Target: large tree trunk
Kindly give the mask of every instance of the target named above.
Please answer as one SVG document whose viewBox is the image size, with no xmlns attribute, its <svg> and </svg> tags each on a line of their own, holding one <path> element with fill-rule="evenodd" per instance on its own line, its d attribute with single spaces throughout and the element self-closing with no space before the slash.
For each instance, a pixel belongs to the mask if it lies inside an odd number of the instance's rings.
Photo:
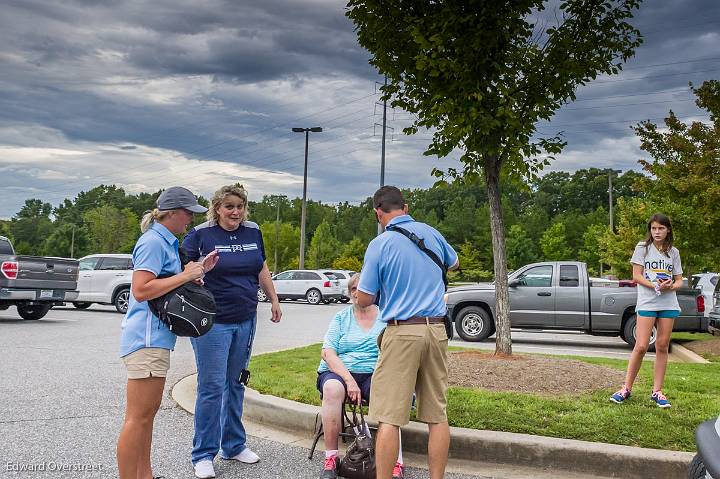
<svg viewBox="0 0 720 479">
<path fill-rule="evenodd" d="M 509 309 L 508 277 L 505 248 L 505 235 L 501 204 L 500 181 L 500 162 L 496 156 L 484 156 L 484 168 L 490 212 L 496 295 L 495 321 L 496 329 L 496 354 L 512 355 L 512 344 L 510 328 Z"/>
</svg>

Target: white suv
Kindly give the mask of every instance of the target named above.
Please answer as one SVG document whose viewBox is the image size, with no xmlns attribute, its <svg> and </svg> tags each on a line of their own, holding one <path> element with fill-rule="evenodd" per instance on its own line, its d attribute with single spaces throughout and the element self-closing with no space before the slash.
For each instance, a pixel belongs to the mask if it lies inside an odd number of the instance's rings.
<svg viewBox="0 0 720 479">
<path fill-rule="evenodd" d="M 92 303 L 111 304 L 115 306 L 117 311 L 124 314 L 128 308 L 130 291 L 133 269 L 131 254 L 96 254 L 83 257 L 79 260 L 80 268 L 77 286 L 78 298 L 72 302 L 76 308 L 87 309 Z"/>
<path fill-rule="evenodd" d="M 343 294 L 343 297 L 338 300 L 343 303 L 347 303 L 350 299 L 350 294 L 348 289 L 348 285 L 349 279 L 357 273 L 355 271 L 347 270 L 325 270 L 324 273 L 334 275 L 340 282 Z"/>
<path fill-rule="evenodd" d="M 690 287 L 701 290 L 701 293 L 704 298 L 705 304 L 705 316 L 708 317 L 713 308 L 713 294 L 718 283 L 719 275 L 718 273 L 707 272 L 705 273 L 694 274 L 690 279 Z"/>
<path fill-rule="evenodd" d="M 338 279 L 331 274 L 327 274 L 322 270 L 290 270 L 279 273 L 272 278 L 279 300 L 288 299 L 304 299 L 311 304 L 328 303 L 333 300 L 339 300 L 344 297 L 342 288 Z M 258 301 L 267 301 L 267 296 L 261 288 L 258 291 Z"/>
</svg>

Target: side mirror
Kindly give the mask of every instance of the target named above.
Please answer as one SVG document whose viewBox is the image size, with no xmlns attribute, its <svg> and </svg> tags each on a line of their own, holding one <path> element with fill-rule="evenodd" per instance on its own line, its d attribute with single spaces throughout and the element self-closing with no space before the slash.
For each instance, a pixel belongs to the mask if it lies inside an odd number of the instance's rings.
<svg viewBox="0 0 720 479">
<path fill-rule="evenodd" d="M 514 288 L 520 286 L 522 284 L 520 280 L 514 279 L 509 282 L 508 285 L 510 288 Z"/>
</svg>

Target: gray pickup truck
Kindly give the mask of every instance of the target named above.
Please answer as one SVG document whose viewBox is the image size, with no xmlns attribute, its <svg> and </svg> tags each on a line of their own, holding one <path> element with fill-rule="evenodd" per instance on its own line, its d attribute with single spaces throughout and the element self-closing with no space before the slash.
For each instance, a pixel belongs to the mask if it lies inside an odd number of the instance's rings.
<svg viewBox="0 0 720 479">
<path fill-rule="evenodd" d="M 79 269 L 79 264 L 77 260 L 61 258 L 16 255 L 11 243 L 7 238 L 0 236 L 0 310 L 4 310 L 12 306 L 16 306 L 19 314 L 25 320 L 36 320 L 44 317 L 53 305 L 60 305 L 67 301 L 71 301 L 77 297 L 76 289 Z"/>
<path fill-rule="evenodd" d="M 595 285 L 590 280 L 585 262 L 544 262 L 527 265 L 518 269 L 509 275 L 510 319 L 512 328 L 547 330 L 573 330 L 582 331 L 592 335 L 619 336 L 629 344 L 634 346 L 636 321 L 635 308 L 637 294 L 635 286 Z M 481 283 L 449 289 L 446 295 L 449 316 L 454 323 L 458 335 L 467 341 L 481 341 L 495 333 L 495 287 L 493 283 Z M 682 311 L 680 316 L 675 322 L 674 331 L 708 332 L 708 321 L 704 314 L 704 302 L 697 299 L 701 292 L 690 288 L 684 288 L 678 291 L 678 299 Z M 656 333 L 653 329 L 650 348 L 654 348 Z"/>
</svg>

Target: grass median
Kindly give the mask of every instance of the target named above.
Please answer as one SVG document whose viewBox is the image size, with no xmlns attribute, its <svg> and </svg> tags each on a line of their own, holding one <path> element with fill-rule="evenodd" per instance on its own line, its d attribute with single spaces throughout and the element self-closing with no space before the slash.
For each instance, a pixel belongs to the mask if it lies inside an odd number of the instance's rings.
<svg viewBox="0 0 720 479">
<path fill-rule="evenodd" d="M 670 450 L 694 451 L 694 429 L 699 423 L 720 413 L 720 363 L 700 364 L 669 363 L 664 387 L 674 407 L 665 410 L 655 407 L 649 398 L 652 381 L 652 362 L 648 361 L 643 366 L 631 400 L 622 405 L 611 404 L 608 399 L 613 390 L 605 389 L 578 395 L 559 394 L 555 396 L 501 392 L 472 388 L 450 387 L 448 402 L 448 416 L 450 425 L 469 428 L 494 430 Z M 319 395 L 315 387 L 320 356 L 320 344 L 256 356 L 251 361 L 252 378 L 250 386 L 259 392 L 309 404 L 320 405 Z M 588 363 L 624 370 L 627 361 L 597 358 L 571 357 Z"/>
</svg>

